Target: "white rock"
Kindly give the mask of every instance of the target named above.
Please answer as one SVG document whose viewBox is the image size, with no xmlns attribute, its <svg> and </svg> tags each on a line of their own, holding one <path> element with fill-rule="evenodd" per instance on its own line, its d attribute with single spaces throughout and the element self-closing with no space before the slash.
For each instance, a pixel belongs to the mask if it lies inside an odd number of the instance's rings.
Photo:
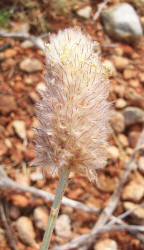
<svg viewBox="0 0 144 250">
<path fill-rule="evenodd" d="M 42 64 L 38 59 L 34 58 L 25 58 L 24 60 L 20 62 L 20 66 L 19 64 L 21 70 L 26 72 L 31 73 L 38 71 L 41 71 L 43 69 L 43 65 Z"/>
<path fill-rule="evenodd" d="M 45 231 L 48 223 L 48 219 L 49 215 L 48 217 L 48 212 L 46 208 L 41 206 L 42 207 L 38 207 L 34 209 L 34 220 L 36 227 L 40 229 Z"/>
<path fill-rule="evenodd" d="M 116 241 L 115 241 L 111 239 L 103 239 L 99 241 L 95 244 L 94 249 L 95 250 L 117 250 L 118 248 Z"/>
<path fill-rule="evenodd" d="M 122 108 L 126 107 L 127 103 L 124 99 L 120 98 L 116 100 L 115 107 L 118 109 L 124 109 Z"/>
<path fill-rule="evenodd" d="M 22 140 L 26 140 L 26 133 L 25 122 L 23 121 L 18 120 L 14 120 L 12 123 L 12 125 L 16 133 Z"/>
<path fill-rule="evenodd" d="M 138 163 L 138 167 L 141 172 L 144 173 L 144 156 L 143 156 L 139 158 Z"/>
<path fill-rule="evenodd" d="M 36 87 L 36 91 L 38 92 L 47 90 L 46 89 L 46 85 L 42 82 L 39 82 Z"/>
<path fill-rule="evenodd" d="M 141 37 L 143 34 L 142 27 L 138 16 L 135 10 L 130 4 L 126 3 L 120 3 L 122 4 L 115 5 L 103 11 L 102 12 L 101 17 L 102 15 L 102 20 L 106 31 L 109 35 L 119 40 L 126 40 L 131 42 L 131 41 Z"/>
<path fill-rule="evenodd" d="M 89 19 L 91 15 L 92 9 L 92 7 L 91 6 L 87 6 L 83 8 L 78 10 L 76 13 L 77 13 L 77 15 L 86 19 Z"/>
<path fill-rule="evenodd" d="M 68 215 L 64 214 L 63 214 L 59 216 L 56 221 L 55 228 L 56 234 L 61 237 L 69 238 L 71 235 L 72 234 L 71 229 L 70 219 Z"/>
<path fill-rule="evenodd" d="M 34 46 L 34 45 L 31 41 L 27 40 L 25 40 L 25 41 L 21 43 L 21 47 L 24 49 L 30 48 Z"/>
<path fill-rule="evenodd" d="M 136 202 L 140 201 L 144 195 L 144 186 L 140 183 L 133 180 L 125 186 L 123 190 L 122 199 L 124 200 L 128 200 Z"/>
<path fill-rule="evenodd" d="M 111 158 L 114 162 L 115 161 L 119 158 L 119 152 L 118 148 L 114 146 L 110 146 L 110 148 L 109 146 L 107 150 L 108 152 L 110 160 Z"/>
<path fill-rule="evenodd" d="M 22 242 L 30 246 L 37 248 L 39 248 L 39 247 L 35 240 L 35 234 L 32 222 L 30 219 L 24 216 L 20 217 L 16 222 L 16 230 L 17 228 L 19 238 L 23 241 Z"/>
</svg>

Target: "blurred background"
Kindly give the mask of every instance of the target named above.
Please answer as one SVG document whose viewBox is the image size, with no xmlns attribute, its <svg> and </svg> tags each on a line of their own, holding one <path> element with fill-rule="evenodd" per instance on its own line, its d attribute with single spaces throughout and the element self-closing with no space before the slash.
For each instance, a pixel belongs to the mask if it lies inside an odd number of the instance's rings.
<svg viewBox="0 0 144 250">
<path fill-rule="evenodd" d="M 116 187 L 116 181 L 121 175 L 125 162 L 131 157 L 143 127 L 144 117 L 144 42 L 143 38 L 144 16 L 144 0 L 129 0 L 125 1 L 115 0 L 108 1 L 94 0 L 11 0 L 5 1 L 1 0 L 0 5 L 0 166 L 14 183 L 15 186 L 3 184 L 5 174 L 0 172 L 0 249 L 8 250 L 13 249 L 26 250 L 39 249 L 49 216 L 51 202 L 39 196 L 32 194 L 31 186 L 37 188 L 37 193 L 42 190 L 55 194 L 59 177 L 53 178 L 47 173 L 44 179 L 39 166 L 30 167 L 30 163 L 35 157 L 34 151 L 33 132 L 32 128 L 38 124 L 34 107 L 35 103 L 40 97 L 38 91 L 45 89 L 44 81 L 45 69 L 45 54 L 40 41 L 48 42 L 50 33 L 55 33 L 62 28 L 80 26 L 84 33 L 90 34 L 93 40 L 98 41 L 99 45 L 96 49 L 100 51 L 103 62 L 109 71 L 110 85 L 110 93 L 109 100 L 113 102 L 111 122 L 112 132 L 109 139 L 110 145 L 108 149 L 109 155 L 107 165 L 104 171 L 98 171 L 99 182 L 93 184 L 85 177 L 71 173 L 70 180 L 64 196 L 80 202 L 92 209 L 88 212 L 76 209 L 67 203 L 62 205 L 52 238 L 51 247 L 62 245 L 81 235 L 91 231 L 98 218 L 96 211 L 104 208 Z M 114 215 L 117 216 L 143 203 L 144 199 L 144 151 L 137 154 L 133 170 L 125 185 Z M 126 231 L 112 231 L 99 235 L 90 249 L 99 250 L 123 250 L 132 249 L 139 250 L 144 249 L 144 237 L 140 239 Z M 124 220 L 126 224 L 144 225 L 144 207 L 135 210 Z M 20 190 L 20 186 L 24 185 L 25 189 Z"/>
</svg>

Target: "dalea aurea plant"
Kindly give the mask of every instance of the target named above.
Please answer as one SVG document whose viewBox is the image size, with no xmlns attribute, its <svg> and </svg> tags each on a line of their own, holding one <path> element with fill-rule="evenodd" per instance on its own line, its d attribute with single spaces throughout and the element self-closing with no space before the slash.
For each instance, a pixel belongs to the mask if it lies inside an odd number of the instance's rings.
<svg viewBox="0 0 144 250">
<path fill-rule="evenodd" d="M 41 92 L 41 100 L 37 105 L 36 111 L 40 126 L 35 129 L 35 138 L 36 144 L 35 148 L 36 154 L 36 158 L 33 163 L 48 169 L 52 175 L 60 174 L 60 178 L 54 202 L 52 207 L 47 229 L 42 244 L 41 250 L 46 250 L 49 246 L 51 236 L 59 209 L 61 200 L 67 183 L 70 171 L 81 173 L 86 175 L 92 182 L 97 178 L 96 170 L 105 167 L 107 155 L 106 151 L 107 145 L 107 138 L 109 131 L 109 114 L 110 104 L 107 100 L 109 93 L 108 71 L 101 61 L 99 54 L 96 50 L 97 43 L 92 41 L 88 35 L 83 34 L 80 28 L 69 28 L 50 36 L 50 42 L 45 45 L 46 63 L 47 70 L 45 82 L 46 82 L 46 90 Z"/>
</svg>

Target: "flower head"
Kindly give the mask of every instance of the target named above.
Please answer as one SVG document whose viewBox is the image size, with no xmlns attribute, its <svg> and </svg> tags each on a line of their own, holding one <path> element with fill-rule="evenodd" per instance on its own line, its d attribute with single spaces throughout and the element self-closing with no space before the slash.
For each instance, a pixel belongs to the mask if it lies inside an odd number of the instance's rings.
<svg viewBox="0 0 144 250">
<path fill-rule="evenodd" d="M 50 44 L 46 44 L 46 61 L 47 65 L 46 86 L 46 90 L 41 93 L 41 100 L 37 105 L 37 115 L 40 125 L 36 130 L 36 146 L 35 148 L 37 157 L 34 163 L 48 168 L 52 175 L 57 174 L 60 169 L 67 166 L 70 166 L 71 170 L 87 174 L 92 181 L 96 176 L 96 169 L 103 168 L 106 162 L 106 157 L 107 137 L 109 130 L 109 109 L 110 105 L 107 100 L 109 93 L 109 85 L 107 71 L 100 60 L 99 53 L 95 51 L 95 42 L 93 42 L 89 36 L 84 35 L 80 29 L 74 29 L 70 28 L 63 31 L 59 31 L 57 35 L 50 35 Z"/>
</svg>

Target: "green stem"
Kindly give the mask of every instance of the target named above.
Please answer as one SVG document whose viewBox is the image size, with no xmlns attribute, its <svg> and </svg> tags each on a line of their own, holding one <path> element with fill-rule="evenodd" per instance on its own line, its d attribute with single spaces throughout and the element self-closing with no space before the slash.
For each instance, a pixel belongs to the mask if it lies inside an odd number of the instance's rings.
<svg viewBox="0 0 144 250">
<path fill-rule="evenodd" d="M 44 236 L 41 248 L 40 250 L 48 250 L 52 234 L 58 214 L 60 207 L 61 201 L 66 187 L 70 170 L 68 167 L 66 167 L 61 170 L 61 172 L 60 177 L 56 193 L 55 198 L 53 204 L 51 208 L 51 211 L 47 227 Z"/>
</svg>

